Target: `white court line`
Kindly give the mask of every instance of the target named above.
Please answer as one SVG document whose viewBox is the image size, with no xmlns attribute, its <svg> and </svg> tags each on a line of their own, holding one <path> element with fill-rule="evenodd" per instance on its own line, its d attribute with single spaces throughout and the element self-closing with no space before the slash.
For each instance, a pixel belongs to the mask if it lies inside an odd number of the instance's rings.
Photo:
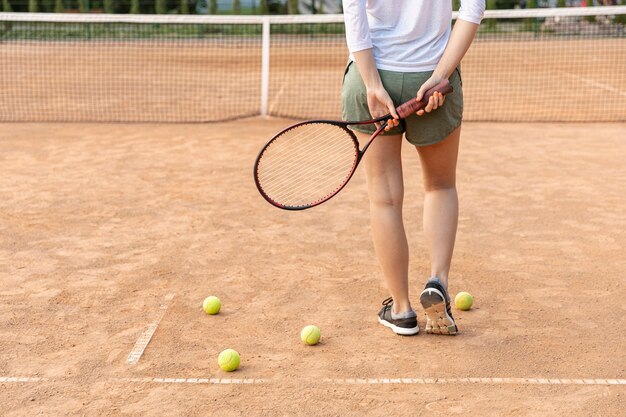
<svg viewBox="0 0 626 417">
<path fill-rule="evenodd" d="M 284 92 L 285 88 L 285 84 L 282 84 L 279 91 L 275 97 L 272 101 L 272 103 L 267 113 L 267 115 L 271 115 L 273 112 L 276 105 L 276 103 L 278 103 L 280 98 Z"/>
<path fill-rule="evenodd" d="M 148 378 L 117 378 L 112 381 L 115 381 L 125 383 L 133 382 L 142 383 L 177 384 L 262 384 L 268 381 L 264 379 L 238 378 L 152 378 L 146 377 Z"/>
<path fill-rule="evenodd" d="M 626 379 L 593 379 L 589 378 L 583 379 L 555 378 L 548 379 L 544 378 L 482 378 L 476 377 L 454 378 L 406 378 L 328 378 L 320 380 L 310 379 L 293 379 L 292 382 L 299 383 L 303 382 L 339 385 L 368 385 L 391 384 L 403 385 L 426 384 L 462 384 L 485 385 L 493 384 L 510 385 L 626 385 Z M 122 383 L 186 384 L 227 385 L 250 384 L 270 384 L 276 381 L 283 383 L 288 381 L 281 379 L 227 378 L 173 378 L 151 377 L 138 377 L 136 378 L 109 378 L 108 381 Z M 14 377 L 0 376 L 0 383 L 36 383 L 40 382 L 72 379 L 65 377 L 54 378 L 40 377 Z"/>
<path fill-rule="evenodd" d="M 0 383 L 31 383 L 45 381 L 47 380 L 47 378 L 39 377 L 4 377 L 0 376 Z"/>
<path fill-rule="evenodd" d="M 139 360 L 146 348 L 157 328 L 160 322 L 164 316 L 169 305 L 175 294 L 167 294 L 165 297 L 165 304 L 161 304 L 160 307 L 161 313 L 157 320 L 149 325 L 136 342 L 127 359 L 126 364 L 137 364 Z"/>
<path fill-rule="evenodd" d="M 567 72 L 561 71 L 562 74 L 596 88 L 604 89 L 604 90 L 626 97 L 626 92 L 620 90 L 616 88 L 611 85 L 590 80 Z"/>
<path fill-rule="evenodd" d="M 579 379 L 553 378 L 549 379 L 543 378 L 481 378 L 471 377 L 469 378 L 366 378 L 354 378 L 324 379 L 324 383 L 342 385 L 347 384 L 366 385 L 389 384 L 501 384 L 524 385 L 576 385 L 580 384 L 589 385 L 626 385 L 626 379 Z"/>
</svg>

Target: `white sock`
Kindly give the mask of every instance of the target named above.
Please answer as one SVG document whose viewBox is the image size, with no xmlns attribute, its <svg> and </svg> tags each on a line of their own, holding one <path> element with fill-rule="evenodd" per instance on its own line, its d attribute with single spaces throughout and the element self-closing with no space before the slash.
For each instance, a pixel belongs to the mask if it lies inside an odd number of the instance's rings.
<svg viewBox="0 0 626 417">
<path fill-rule="evenodd" d="M 391 316 L 393 320 L 401 319 L 412 318 L 416 317 L 416 314 L 414 310 L 410 310 L 406 312 L 398 313 L 399 314 L 394 313 L 393 308 L 391 311 Z"/>
</svg>

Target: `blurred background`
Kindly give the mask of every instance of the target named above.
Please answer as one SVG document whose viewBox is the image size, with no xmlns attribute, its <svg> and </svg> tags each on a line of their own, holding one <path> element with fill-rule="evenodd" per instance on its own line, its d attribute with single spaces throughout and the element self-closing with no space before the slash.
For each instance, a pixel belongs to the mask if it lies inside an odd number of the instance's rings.
<svg viewBox="0 0 626 417">
<path fill-rule="evenodd" d="M 341 0 L 2 0 L 2 11 L 25 12 L 105 13 L 170 14 L 244 14 L 248 15 L 261 14 L 334 14 L 342 12 Z M 504 9 L 550 7 L 565 7 L 621 5 L 626 4 L 626 0 L 487 0 L 487 9 Z M 453 0 L 454 9 L 458 10 L 460 0 Z"/>
</svg>

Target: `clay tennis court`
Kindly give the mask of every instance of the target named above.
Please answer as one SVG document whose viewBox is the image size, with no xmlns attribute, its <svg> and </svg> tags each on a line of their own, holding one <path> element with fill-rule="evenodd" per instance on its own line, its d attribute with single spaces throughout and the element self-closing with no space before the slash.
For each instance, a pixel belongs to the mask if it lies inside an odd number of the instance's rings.
<svg viewBox="0 0 626 417">
<path fill-rule="evenodd" d="M 380 303 L 388 296 L 370 237 L 367 194 L 362 169 L 336 198 L 316 209 L 288 213 L 269 206 L 257 192 L 252 177 L 253 161 L 264 142 L 294 119 L 250 117 L 259 113 L 261 52 L 258 37 L 245 44 L 228 43 L 228 37 L 206 41 L 56 41 L 0 41 L 0 143 L 0 415 L 189 416 L 391 416 L 622 416 L 626 401 L 625 303 L 626 289 L 626 166 L 625 82 L 626 44 L 624 38 L 516 40 L 503 43 L 487 37 L 476 42 L 462 65 L 466 106 L 458 173 L 460 221 L 450 280 L 450 294 L 468 290 L 476 298 L 472 311 L 453 310 L 461 333 L 453 338 L 424 334 L 402 338 L 376 323 Z M 301 44 L 278 37 L 272 49 L 268 109 L 270 115 L 339 118 L 341 72 L 347 60 L 343 37 L 335 35 Z M 411 297 L 415 306 L 430 268 L 421 229 L 423 194 L 417 153 L 405 145 L 405 217 L 411 252 Z M 239 370 L 229 374 L 218 368 L 217 355 L 227 347 L 239 351 L 242 361 Z M 321 327 L 321 344 L 304 346 L 299 331 L 309 323 Z M 206 296 L 217 295 L 223 303 L 220 315 L 208 316 L 201 309 Z M 580 90 L 593 92 L 581 105 Z M 586 119 L 606 123 L 570 123 Z"/>
<path fill-rule="evenodd" d="M 474 309 L 455 313 L 461 331 L 457 337 L 398 337 L 375 322 L 379 304 L 387 295 L 369 236 L 367 196 L 362 172 L 358 173 L 344 192 L 327 204 L 304 212 L 283 212 L 267 204 L 256 191 L 251 174 L 253 159 L 268 136 L 291 121 L 255 118 L 209 125 L 10 123 L 0 129 L 1 182 L 0 187 L 0 385 L 3 415 L 221 415 L 404 415 L 620 416 L 626 397 L 626 353 L 623 348 L 625 259 L 625 124 L 525 124 L 465 123 L 458 175 L 461 215 L 450 288 L 452 294 L 465 289 L 476 297 Z M 404 152 L 407 191 L 405 214 L 411 249 L 412 297 L 415 305 L 428 265 L 420 224 L 422 195 L 417 155 L 408 145 Z M 216 357 L 226 347 L 240 351 L 241 369 L 229 374 L 218 369 Z M 322 329 L 322 342 L 315 347 L 304 346 L 299 339 L 299 329 L 312 322 Z M 159 325 L 136 364 L 126 363 L 138 340 L 155 321 Z M 201 310 L 202 299 L 213 293 L 224 303 L 221 314 L 209 317 Z"/>
</svg>

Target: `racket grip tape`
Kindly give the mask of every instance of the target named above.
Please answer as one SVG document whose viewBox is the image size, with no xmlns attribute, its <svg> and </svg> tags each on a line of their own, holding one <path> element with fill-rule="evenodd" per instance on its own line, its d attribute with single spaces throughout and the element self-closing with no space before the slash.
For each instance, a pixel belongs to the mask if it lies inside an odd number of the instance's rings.
<svg viewBox="0 0 626 417">
<path fill-rule="evenodd" d="M 408 101 L 396 108 L 396 112 L 401 119 L 403 119 L 412 114 L 426 107 L 430 98 L 435 92 L 439 92 L 445 96 L 453 91 L 452 87 L 447 79 L 445 79 L 439 83 L 435 86 L 428 90 L 424 95 L 421 101 L 418 102 L 415 98 Z"/>
</svg>

